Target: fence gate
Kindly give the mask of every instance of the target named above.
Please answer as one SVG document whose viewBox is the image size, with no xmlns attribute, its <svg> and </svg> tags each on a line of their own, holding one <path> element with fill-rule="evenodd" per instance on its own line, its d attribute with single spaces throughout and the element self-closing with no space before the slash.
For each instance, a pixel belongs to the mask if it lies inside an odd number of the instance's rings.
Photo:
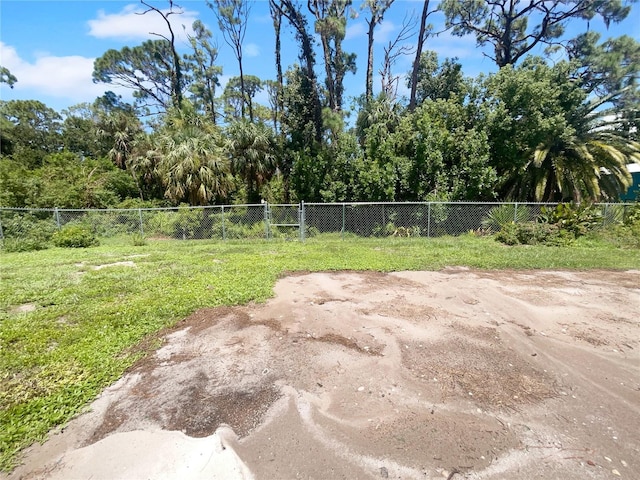
<svg viewBox="0 0 640 480">
<path fill-rule="evenodd" d="M 267 239 L 274 238 L 280 238 L 291 239 L 297 237 L 303 242 L 305 238 L 304 225 L 304 202 L 298 205 L 294 204 L 273 204 L 265 203 L 265 226 Z"/>
</svg>

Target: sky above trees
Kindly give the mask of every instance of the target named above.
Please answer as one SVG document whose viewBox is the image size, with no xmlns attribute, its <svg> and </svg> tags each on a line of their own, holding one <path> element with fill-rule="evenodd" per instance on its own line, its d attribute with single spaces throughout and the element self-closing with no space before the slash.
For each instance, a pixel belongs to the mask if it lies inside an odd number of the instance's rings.
<svg viewBox="0 0 640 480">
<path fill-rule="evenodd" d="M 106 84 L 95 84 L 92 80 L 93 62 L 108 50 L 138 45 L 149 39 L 159 39 L 151 33 L 167 33 L 162 18 L 152 12 L 142 16 L 145 7 L 136 1 L 43 1 L 3 0 L 0 4 L 0 63 L 19 80 L 12 89 L 6 84 L 0 84 L 0 98 L 4 100 L 21 99 L 37 99 L 58 111 L 81 102 L 90 102 L 108 90 L 116 91 L 126 100 L 131 98 L 131 91 Z M 257 0 L 252 6 L 243 47 L 245 74 L 259 76 L 262 80 L 275 79 L 274 48 L 275 37 L 267 0 Z M 186 0 L 178 3 L 184 14 L 171 16 L 178 38 L 178 48 L 188 51 L 187 34 L 192 34 L 192 22 L 199 19 L 212 31 L 217 41 L 219 52 L 218 63 L 223 67 L 221 93 L 227 80 L 238 75 L 238 64 L 231 49 L 225 42 L 214 14 L 203 1 Z M 424 49 L 436 51 L 440 58 L 457 57 L 462 65 L 464 74 L 469 76 L 497 71 L 497 66 L 485 54 L 491 54 L 490 47 L 478 48 L 472 34 L 461 38 L 446 32 L 427 40 Z M 356 54 L 356 74 L 346 73 L 344 103 L 347 110 L 352 98 L 364 94 L 367 63 L 367 34 L 366 13 L 359 9 L 361 2 L 353 4 L 354 17 L 349 20 L 343 47 L 344 51 Z M 404 20 L 413 15 L 418 19 L 422 8 L 422 1 L 396 0 L 376 29 L 374 68 L 374 93 L 380 90 L 380 72 L 385 48 L 400 32 Z M 640 8 L 636 5 L 624 21 L 607 29 L 601 20 L 597 18 L 588 23 L 577 19 L 568 23 L 566 35 L 572 37 L 588 29 L 601 32 L 603 38 L 628 34 L 640 41 Z M 298 61 L 298 48 L 291 27 L 283 25 L 282 63 L 285 68 Z M 399 95 L 409 94 L 403 77 L 410 72 L 413 55 L 399 56 L 393 68 L 394 75 L 400 75 Z M 435 33 L 444 29 L 444 17 L 438 13 L 429 18 Z M 404 43 L 410 48 L 415 45 L 418 32 L 415 27 L 412 34 Z M 267 95 L 264 91 L 255 98 L 259 103 L 268 104 Z M 167 1 L 154 1 L 153 5 L 164 9 L 169 5 Z M 320 72 L 324 67 L 320 64 L 315 66 Z M 315 49 L 320 54 L 319 43 Z"/>
</svg>

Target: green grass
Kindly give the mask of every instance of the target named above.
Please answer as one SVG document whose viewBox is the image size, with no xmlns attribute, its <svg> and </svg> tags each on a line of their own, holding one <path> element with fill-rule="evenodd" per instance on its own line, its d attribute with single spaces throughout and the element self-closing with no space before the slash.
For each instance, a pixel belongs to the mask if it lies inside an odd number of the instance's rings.
<svg viewBox="0 0 640 480">
<path fill-rule="evenodd" d="M 490 239 L 467 235 L 458 238 L 418 239 L 340 239 L 329 237 L 313 238 L 302 244 L 297 242 L 215 243 L 203 241 L 147 241 L 146 245 L 110 242 L 90 249 L 53 249 L 20 253 L 0 253 L 0 469 L 9 470 L 14 466 L 22 449 L 35 441 L 42 441 L 50 429 L 66 422 L 79 412 L 107 386 L 117 379 L 141 354 L 135 347 L 147 336 L 181 319 L 200 307 L 241 304 L 251 301 L 262 302 L 271 296 L 275 280 L 286 271 L 357 270 L 436 270 L 449 265 L 459 265 L 487 269 L 494 268 L 539 269 L 640 268 L 640 249 L 623 250 L 598 239 L 582 239 L 570 247 L 506 247 Z M 99 265 L 131 261 L 136 267 L 118 266 L 96 269 Z M 18 307 L 29 304 L 34 310 L 20 313 Z"/>
</svg>

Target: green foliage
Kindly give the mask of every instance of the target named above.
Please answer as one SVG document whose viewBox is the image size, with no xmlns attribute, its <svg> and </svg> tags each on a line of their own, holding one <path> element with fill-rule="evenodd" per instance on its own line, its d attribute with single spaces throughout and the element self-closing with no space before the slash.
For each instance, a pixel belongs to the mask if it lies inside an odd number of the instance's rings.
<svg viewBox="0 0 640 480">
<path fill-rule="evenodd" d="M 543 0 L 533 0 L 526 2 L 515 2 L 504 0 L 485 2 L 474 0 L 444 0 L 440 6 L 446 17 L 446 26 L 451 29 L 454 35 L 463 36 L 469 34 L 475 34 L 478 46 L 489 45 L 493 46 L 494 60 L 500 68 L 510 65 L 514 65 L 539 43 L 550 44 L 564 34 L 566 22 L 570 19 L 590 19 L 597 15 L 601 16 L 607 26 L 612 22 L 619 22 L 629 14 L 631 7 L 624 5 L 621 0 L 611 0 L 604 2 L 586 2 L 582 0 L 567 0 L 550 4 Z M 535 20 L 529 22 L 529 17 Z"/>
<path fill-rule="evenodd" d="M 610 229 L 600 232 L 600 236 L 615 245 L 621 248 L 625 248 L 640 249 L 640 220 L 635 220 L 637 221 L 628 224 L 618 225 Z"/>
<path fill-rule="evenodd" d="M 541 222 L 557 226 L 561 230 L 570 234 L 575 238 L 582 236 L 603 224 L 601 208 L 587 204 L 573 204 L 565 203 L 557 205 L 553 210 L 546 207 L 542 207 L 541 214 L 539 218 Z"/>
<path fill-rule="evenodd" d="M 286 187 L 284 181 L 284 176 L 280 173 L 275 175 L 260 188 L 260 197 L 269 203 L 286 203 Z"/>
<path fill-rule="evenodd" d="M 460 99 L 464 98 L 468 90 L 468 87 L 462 74 L 462 65 L 455 59 L 447 59 L 440 65 L 436 51 L 427 51 L 422 53 L 418 71 L 418 83 L 416 87 L 416 101 L 418 106 L 426 100 L 435 101 L 439 99 L 446 100 L 453 96 Z M 411 89 L 411 78 L 409 74 L 407 78 L 407 86 Z"/>
<path fill-rule="evenodd" d="M 231 183 L 229 159 L 224 154 L 222 137 L 218 128 L 195 111 L 194 107 L 185 101 L 183 108 L 169 110 L 164 126 L 155 140 L 156 149 L 160 157 L 158 167 L 165 189 L 165 196 L 176 204 L 186 201 L 191 205 L 208 205 L 212 200 L 224 198 L 229 194 Z"/>
<path fill-rule="evenodd" d="M 455 99 L 433 101 L 427 100 L 410 115 L 406 115 L 394 135 L 395 151 L 406 160 L 406 193 L 400 194 L 398 200 L 423 200 L 430 194 L 446 196 L 450 201 L 474 199 L 491 199 L 494 195 L 496 176 L 495 169 L 489 165 L 489 146 L 486 134 L 482 131 L 470 126 L 467 109 Z"/>
<path fill-rule="evenodd" d="M 107 159 L 82 159 L 77 155 L 67 151 L 47 155 L 42 161 L 42 165 L 34 169 L 27 169 L 18 162 L 8 158 L 0 158 L 0 206 L 39 208 L 106 208 L 115 206 L 125 198 L 137 194 L 137 188 L 130 175 L 114 166 Z"/>
<path fill-rule="evenodd" d="M 543 206 L 536 222 L 524 221 L 519 223 L 511 222 L 504 223 L 495 238 L 499 241 L 508 245 L 534 245 L 539 244 L 555 246 L 566 245 L 603 225 L 602 212 L 600 208 L 586 204 L 560 204 L 553 208 Z"/>
<path fill-rule="evenodd" d="M 626 89 L 622 98 L 613 100 L 619 111 L 638 101 L 639 93 L 635 87 L 640 66 L 640 42 L 626 35 L 615 38 L 610 38 L 599 44 L 601 35 L 594 31 L 587 31 L 573 39 L 569 42 L 567 51 L 570 59 L 574 62 L 579 73 L 578 78 L 583 89 L 589 93 L 593 92 L 602 97 L 621 90 Z"/>
<path fill-rule="evenodd" d="M 618 213 L 623 210 L 623 214 L 619 216 L 620 221 L 613 223 L 608 223 L 606 227 L 598 230 L 590 236 L 598 239 L 602 239 L 620 248 L 631 249 L 640 249 L 640 204 L 636 203 L 632 205 L 619 205 L 620 209 L 616 209 Z M 608 208 L 613 207 L 609 204 Z"/>
<path fill-rule="evenodd" d="M 495 235 L 495 239 L 507 245 L 540 245 L 557 246 L 566 245 L 573 239 L 570 237 L 556 225 L 532 222 L 514 223 L 513 222 L 503 225 L 500 231 Z"/>
<path fill-rule="evenodd" d="M 200 20 L 194 23 L 189 52 L 178 59 L 170 37 L 109 51 L 95 61 L 93 80 L 133 88 L 138 110 L 110 92 L 90 104 L 74 105 L 61 114 L 34 100 L 0 102 L 0 207 L 110 208 L 132 198 L 198 205 L 256 203 L 262 198 L 278 202 L 301 201 L 422 201 L 427 200 L 616 201 L 631 180 L 625 164 L 640 159 L 637 73 L 640 62 L 640 43 L 628 36 L 603 40 L 592 30 L 566 42 L 567 62 L 525 56 L 536 43 L 556 42 L 569 19 L 600 17 L 615 23 L 631 11 L 619 1 L 568 0 L 548 5 L 542 0 L 508 6 L 509 1 L 443 0 L 439 5 L 455 35 L 476 34 L 479 46 L 493 45 L 499 72 L 472 80 L 463 77 L 457 59 L 438 59 L 434 52 L 425 52 L 418 61 L 417 108 L 408 108 L 385 92 L 373 99 L 371 84 L 373 59 L 368 58 L 367 94 L 354 102 L 355 128 L 349 129 L 349 112 L 342 106 L 344 76 L 355 68 L 354 56 L 342 50 L 351 0 L 316 0 L 299 3 L 285 0 L 269 3 L 277 31 L 288 21 L 299 43 L 299 62 L 276 80 L 264 80 L 248 74 L 229 79 L 222 98 L 217 90 L 222 67 L 216 64 L 218 52 L 211 33 Z M 207 2 L 240 63 L 249 5 L 245 0 L 214 0 Z M 370 15 L 369 45 L 374 46 L 374 31 L 393 1 L 371 0 L 362 6 Z M 313 29 L 321 43 L 325 73 L 322 86 L 316 75 Z M 176 225 L 158 228 L 159 235 L 186 236 L 190 229 Z M 257 92 L 267 87 L 271 107 L 255 104 Z M 218 126 L 224 106 L 228 128 Z M 1 81 L 15 80 L 4 68 Z M 167 12 L 149 7 L 166 19 Z M 613 215 L 602 223 L 618 221 Z M 265 123 L 273 120 L 273 131 Z M 205 229 L 203 235 L 217 235 Z"/>
<path fill-rule="evenodd" d="M 253 99 L 257 93 L 263 90 L 264 86 L 264 82 L 258 77 L 254 75 L 243 75 L 242 80 L 242 84 L 240 77 L 231 77 L 225 86 L 222 98 L 225 118 L 228 123 L 236 122 L 245 120 L 244 114 L 245 106 L 250 107 L 253 112 Z M 241 90 L 244 84 L 244 96 Z M 253 124 L 253 118 L 249 121 Z"/>
<path fill-rule="evenodd" d="M 490 98 L 487 122 L 491 148 L 492 163 L 501 179 L 500 193 L 503 197 L 523 201 L 599 201 L 604 198 L 615 199 L 629 187 L 631 180 L 626 164 L 640 159 L 640 145 L 630 138 L 622 119 L 615 118 L 623 111 L 601 108 L 608 102 L 615 100 L 622 92 L 605 97 L 588 98 L 587 93 L 572 78 L 577 74 L 574 64 L 562 61 L 550 68 L 539 58 L 530 58 L 515 68 L 507 65 L 485 82 L 486 94 Z"/>
<path fill-rule="evenodd" d="M 167 236 L 180 239 L 211 238 L 211 227 L 207 228 L 203 225 L 204 213 L 204 209 L 191 209 L 184 206 L 176 210 L 151 212 L 148 219 L 145 223 L 145 229 L 149 235 L 156 236 Z"/>
<path fill-rule="evenodd" d="M 54 244 L 59 247 L 76 248 L 84 248 L 99 245 L 99 242 L 92 232 L 86 227 L 79 225 L 69 225 L 64 227 L 60 230 L 54 233 L 52 240 Z"/>
<path fill-rule="evenodd" d="M 361 159 L 362 153 L 353 132 L 337 134 L 334 142 L 323 150 L 327 165 L 324 180 L 319 192 L 322 202 L 336 202 L 357 201 L 363 198 L 359 186 L 359 180 L 360 168 L 364 167 L 364 163 Z"/>
<path fill-rule="evenodd" d="M 6 252 L 22 252 L 42 250 L 49 247 L 48 243 L 37 237 L 31 237 L 16 238 L 5 238 L 1 243 L 2 249 Z"/>
<path fill-rule="evenodd" d="M 184 56 L 186 70 L 191 72 L 192 80 L 189 90 L 193 94 L 192 100 L 197 109 L 202 112 L 216 124 L 217 111 L 216 87 L 220 86 L 219 78 L 222 73 L 222 66 L 215 64 L 218 54 L 217 44 L 212 43 L 212 34 L 199 19 L 192 24 L 194 36 L 188 38 L 193 53 Z"/>
<path fill-rule="evenodd" d="M 275 173 L 276 163 L 274 154 L 275 148 L 275 141 L 273 131 L 263 123 L 252 123 L 240 120 L 233 123 L 229 126 L 226 132 L 228 136 L 226 148 L 230 156 L 232 173 L 240 176 L 245 181 L 247 192 L 247 203 L 260 203 L 260 189 L 271 177 Z"/>
<path fill-rule="evenodd" d="M 265 230 L 265 226 L 263 222 L 256 222 L 252 223 L 225 223 L 225 237 L 228 239 L 248 239 L 265 238 L 266 234 Z M 273 238 L 281 237 L 284 234 L 277 228 L 271 227 L 269 234 Z"/>
<path fill-rule="evenodd" d="M 135 233 L 131 235 L 131 241 L 133 246 L 146 246 L 148 243 L 147 239 L 143 234 L 139 233 Z"/>
<path fill-rule="evenodd" d="M 500 231 L 504 226 L 513 223 L 519 223 L 529 221 L 531 218 L 530 208 L 525 205 L 507 204 L 503 204 L 492 208 L 481 222 L 483 228 L 496 232 Z"/>
<path fill-rule="evenodd" d="M 95 60 L 94 65 L 93 78 L 95 82 L 111 83 L 133 89 L 135 98 L 140 102 L 148 102 L 165 110 L 171 106 L 174 94 L 171 80 L 176 67 L 173 63 L 173 54 L 170 43 L 165 40 L 147 40 L 138 46 L 132 47 L 126 46 L 120 50 L 111 49 Z"/>
<path fill-rule="evenodd" d="M 35 182 L 28 169 L 20 163 L 13 160 L 7 157 L 0 157 L 0 206 L 9 207 L 23 207 L 32 205 L 35 197 L 34 192 Z"/>
<path fill-rule="evenodd" d="M 2 212 L 2 230 L 4 238 L 3 249 L 8 252 L 19 252 L 47 249 L 52 236 L 56 230 L 56 225 L 50 214 L 44 213 L 35 213 L 11 212 Z"/>
<path fill-rule="evenodd" d="M 8 84 L 13 89 L 13 85 L 17 82 L 17 78 L 12 74 L 11 73 L 9 69 L 3 66 L 0 66 L 0 83 L 4 83 Z"/>
<path fill-rule="evenodd" d="M 11 155 L 14 160 L 28 168 L 35 168 L 41 165 L 47 154 L 59 151 L 63 148 L 61 141 L 61 117 L 59 113 L 37 100 L 13 100 L 9 101 L 0 101 L 0 117 L 2 127 L 1 132 L 2 153 Z"/>
<path fill-rule="evenodd" d="M 636 202 L 636 203 L 626 208 L 624 212 L 623 221 L 625 225 L 630 225 L 640 223 L 640 202 Z"/>
</svg>

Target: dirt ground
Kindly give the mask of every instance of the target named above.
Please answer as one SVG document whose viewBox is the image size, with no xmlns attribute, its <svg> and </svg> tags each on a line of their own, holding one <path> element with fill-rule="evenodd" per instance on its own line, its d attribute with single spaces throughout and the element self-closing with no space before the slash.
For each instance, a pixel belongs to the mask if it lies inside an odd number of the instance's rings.
<svg viewBox="0 0 640 480">
<path fill-rule="evenodd" d="M 437 272 L 406 272 L 390 273 L 334 272 L 290 275 L 276 283 L 274 298 L 265 304 L 199 310 L 159 337 L 163 345 L 102 394 L 87 411 L 42 445 L 33 446 L 25 453 L 23 465 L 10 474 L 9 479 L 134 478 L 379 479 L 573 479 L 640 478 L 640 271 L 482 271 L 452 268 Z"/>
</svg>

